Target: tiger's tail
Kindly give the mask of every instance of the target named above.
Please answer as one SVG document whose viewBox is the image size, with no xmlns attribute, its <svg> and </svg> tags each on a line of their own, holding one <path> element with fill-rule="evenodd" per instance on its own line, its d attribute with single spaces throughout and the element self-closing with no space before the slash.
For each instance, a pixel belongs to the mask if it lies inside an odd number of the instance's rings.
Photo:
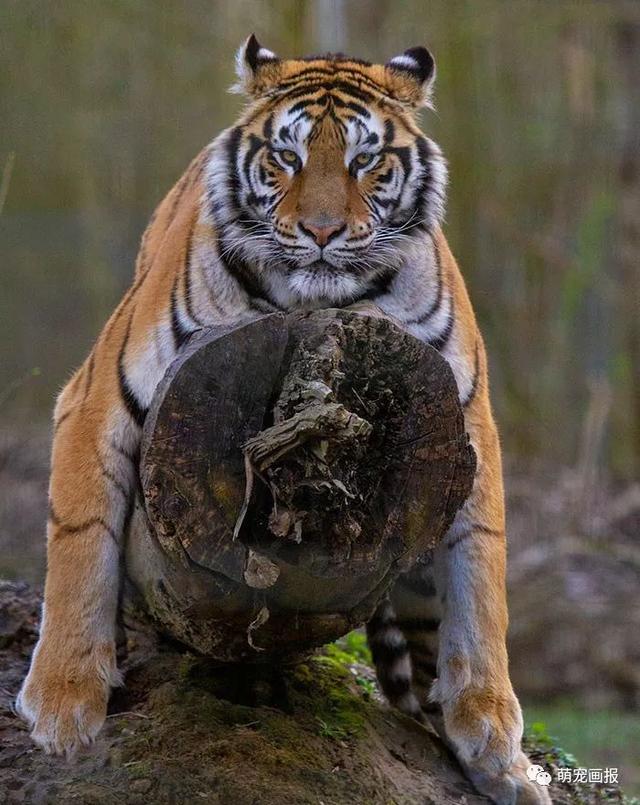
<svg viewBox="0 0 640 805">
<path fill-rule="evenodd" d="M 435 589 L 432 572 L 430 566 L 418 566 L 410 572 L 399 577 L 387 599 L 382 602 L 367 625 L 367 635 L 379 683 L 383 692 L 391 704 L 420 722 L 425 722 L 425 714 L 440 709 L 428 701 L 429 690 L 437 674 L 438 631 L 440 620 L 440 608 Z"/>
</svg>

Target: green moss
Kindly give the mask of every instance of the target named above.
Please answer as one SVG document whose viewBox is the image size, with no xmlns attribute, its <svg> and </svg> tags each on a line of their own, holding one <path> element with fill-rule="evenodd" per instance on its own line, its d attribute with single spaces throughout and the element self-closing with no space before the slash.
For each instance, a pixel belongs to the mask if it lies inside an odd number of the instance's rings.
<svg viewBox="0 0 640 805">
<path fill-rule="evenodd" d="M 337 642 L 329 645 L 318 655 L 292 670 L 292 682 L 305 697 L 304 706 L 314 719 L 316 731 L 321 737 L 339 741 L 354 739 L 363 732 L 367 709 L 373 685 L 369 680 L 359 676 L 353 670 L 354 666 L 369 664 L 371 659 L 364 634 L 359 631 L 353 631 Z"/>
<path fill-rule="evenodd" d="M 307 662 L 296 666 L 293 672 L 293 678 L 294 682 L 300 685 L 312 685 L 315 678 L 311 666 Z"/>
<path fill-rule="evenodd" d="M 325 668 L 336 676 L 336 678 L 345 679 L 350 678 L 349 666 L 340 658 L 327 653 L 319 655 L 313 658 L 312 662 L 316 668 L 320 666 Z"/>
<path fill-rule="evenodd" d="M 184 723 L 202 724 L 208 727 L 215 724 L 227 727 L 252 722 L 255 718 L 255 710 L 247 705 L 232 703 L 225 699 L 218 698 L 207 691 L 196 690 L 191 692 L 187 688 L 180 690 L 180 701 L 174 709 L 178 713 L 171 713 L 171 718 L 179 717 Z"/>
<path fill-rule="evenodd" d="M 123 764 L 127 771 L 130 778 L 135 779 L 148 777 L 152 775 L 154 770 L 153 763 L 149 760 L 132 760 Z"/>
<path fill-rule="evenodd" d="M 313 735 L 337 741 L 353 740 L 364 731 L 368 694 L 357 682 L 350 668 L 354 657 L 364 657 L 363 640 L 356 636 L 348 642 L 349 652 L 332 646 L 327 653 L 312 657 L 307 662 L 283 671 L 287 690 L 288 705 L 298 718 L 302 718 Z M 220 670 L 208 669 L 196 657 L 184 656 L 180 662 L 175 696 L 177 700 L 165 710 L 167 719 L 198 725 L 236 727 L 253 723 L 253 728 L 282 758 L 290 752 L 301 755 L 300 721 L 272 709 L 254 708 L 217 698 L 216 681 L 220 675 Z"/>
<path fill-rule="evenodd" d="M 294 719 L 287 715 L 283 714 L 281 715 L 274 711 L 265 719 L 260 722 L 259 727 L 260 733 L 278 746 L 294 746 L 300 739 L 300 726 Z"/>
<path fill-rule="evenodd" d="M 361 734 L 364 728 L 367 705 L 354 683 L 353 676 L 340 660 L 328 655 L 321 655 L 313 658 L 305 667 L 297 669 L 297 681 L 307 688 L 306 692 L 308 696 L 307 706 L 317 726 L 318 734 L 324 737 L 336 740 L 344 740 L 354 738 Z M 309 687 L 310 676 L 312 680 Z"/>
</svg>

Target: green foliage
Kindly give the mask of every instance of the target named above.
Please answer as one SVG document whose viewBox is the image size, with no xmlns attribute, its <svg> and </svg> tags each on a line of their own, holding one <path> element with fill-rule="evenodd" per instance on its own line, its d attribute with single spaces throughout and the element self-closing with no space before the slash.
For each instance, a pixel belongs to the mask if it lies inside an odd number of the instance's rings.
<svg viewBox="0 0 640 805">
<path fill-rule="evenodd" d="M 358 672 L 358 666 L 372 666 L 371 653 L 367 644 L 365 635 L 363 630 L 354 630 L 339 640 L 325 647 L 324 651 L 326 656 L 344 668 L 350 669 L 359 688 L 366 699 L 370 699 L 376 688 L 375 682 L 369 677 Z"/>
<path fill-rule="evenodd" d="M 552 746 L 554 740 L 549 736 L 545 722 L 538 721 L 531 724 L 529 728 L 529 734 L 532 740 L 536 741 L 539 744 L 545 746 Z"/>
<path fill-rule="evenodd" d="M 364 695 L 366 699 L 370 699 L 373 695 L 376 689 L 376 684 L 373 680 L 357 675 L 355 678 L 356 684 L 361 688 Z"/>
<path fill-rule="evenodd" d="M 559 744 L 558 739 L 549 734 L 546 723 L 542 721 L 536 721 L 531 724 L 527 733 L 527 738 L 538 747 L 549 749 L 546 756 L 547 761 L 556 765 L 564 767 L 576 767 L 577 763 L 576 759 L 574 755 L 564 750 Z"/>
<path fill-rule="evenodd" d="M 346 665 L 357 663 L 365 665 L 372 665 L 371 653 L 367 644 L 366 637 L 362 630 L 354 630 L 342 638 L 328 646 L 326 650 L 327 654 Z"/>
<path fill-rule="evenodd" d="M 640 794 L 640 772 L 637 749 L 640 744 L 640 721 L 636 714 L 611 710 L 589 711 L 582 709 L 569 699 L 554 704 L 525 706 L 526 743 L 539 747 L 545 754 L 545 760 L 558 766 L 578 766 L 598 768 L 611 767 L 619 768 L 620 785 L 632 797 Z M 570 748 L 572 753 L 565 751 L 564 747 Z"/>
<path fill-rule="evenodd" d="M 328 723 L 324 720 L 318 717 L 317 720 L 320 728 L 319 733 L 321 737 L 324 737 L 339 741 L 348 740 L 349 734 L 345 728 L 334 723 Z"/>
</svg>

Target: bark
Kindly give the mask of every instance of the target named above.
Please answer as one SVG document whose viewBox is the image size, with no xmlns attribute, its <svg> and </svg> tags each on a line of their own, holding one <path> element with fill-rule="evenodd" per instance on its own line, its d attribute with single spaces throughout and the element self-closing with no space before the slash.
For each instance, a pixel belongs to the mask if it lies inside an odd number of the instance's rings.
<svg viewBox="0 0 640 805">
<path fill-rule="evenodd" d="M 197 337 L 171 367 L 156 394 L 145 426 L 141 456 L 141 492 L 128 541 L 127 568 L 132 585 L 161 629 L 201 653 L 223 661 L 266 661 L 291 657 L 336 638 L 366 621 L 399 573 L 438 543 L 471 489 L 476 460 L 466 434 L 453 373 L 438 353 L 385 319 L 332 309 L 309 313 L 270 316 L 232 329 L 209 331 Z"/>
</svg>

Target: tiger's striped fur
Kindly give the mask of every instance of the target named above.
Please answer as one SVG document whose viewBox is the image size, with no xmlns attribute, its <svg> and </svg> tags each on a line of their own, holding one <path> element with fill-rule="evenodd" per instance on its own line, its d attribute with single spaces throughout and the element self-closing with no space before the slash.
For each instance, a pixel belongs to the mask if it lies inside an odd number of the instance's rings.
<svg viewBox="0 0 640 805">
<path fill-rule="evenodd" d="M 69 752 L 94 738 L 104 720 L 110 687 L 121 683 L 115 657 L 115 629 L 123 543 L 134 495 L 141 428 L 156 386 L 183 344 L 195 330 L 217 324 L 246 321 L 275 310 L 348 305 L 366 300 L 441 352 L 453 369 L 479 466 L 472 495 L 439 549 L 401 579 L 369 625 L 369 637 L 383 689 L 394 703 L 419 718 L 428 696 L 442 707 L 447 733 L 459 757 L 478 786 L 499 803 L 546 801 L 527 782 L 520 747 L 522 717 L 509 680 L 505 644 L 505 534 L 499 444 L 489 405 L 485 351 L 461 275 L 441 230 L 447 170 L 438 147 L 417 128 L 415 111 L 428 102 L 434 71 L 431 55 L 417 47 L 381 66 L 337 56 L 285 61 L 248 38 L 238 58 L 239 87 L 251 100 L 237 124 L 217 137 L 196 158 L 156 210 L 143 237 L 132 284 L 101 333 L 91 353 L 61 393 L 55 409 L 48 529 L 48 569 L 40 637 L 16 705 L 33 728 L 32 737 L 48 751 Z"/>
</svg>

